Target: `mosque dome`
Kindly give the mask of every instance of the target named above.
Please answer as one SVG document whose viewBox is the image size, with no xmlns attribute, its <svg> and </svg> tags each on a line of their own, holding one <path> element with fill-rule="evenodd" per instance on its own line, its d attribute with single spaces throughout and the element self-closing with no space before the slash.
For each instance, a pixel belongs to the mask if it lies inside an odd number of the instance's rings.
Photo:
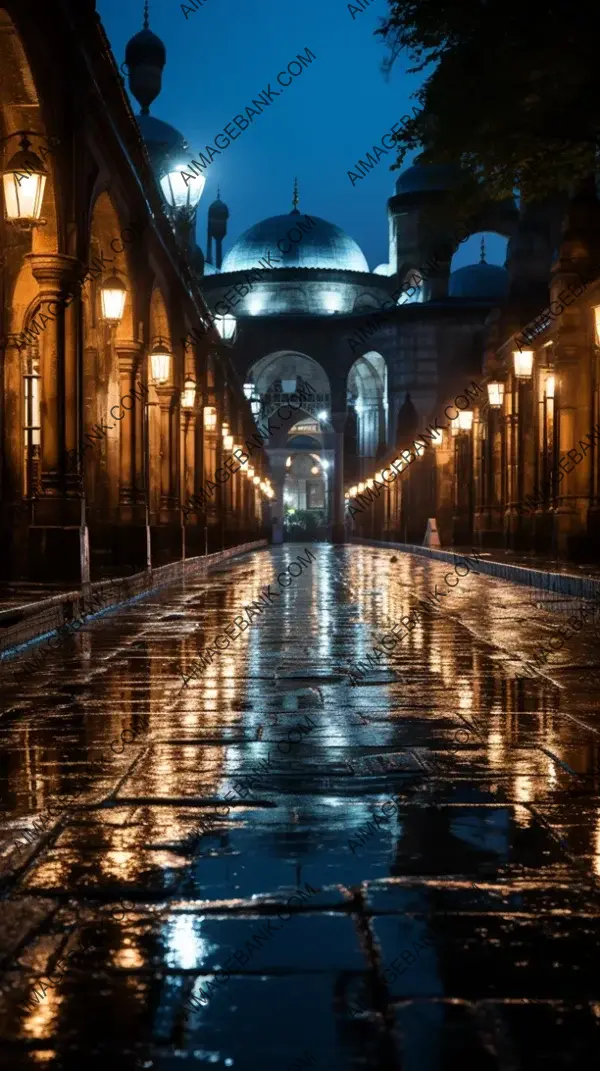
<svg viewBox="0 0 600 1071">
<path fill-rule="evenodd" d="M 463 176 L 460 168 L 454 164 L 421 164 L 417 163 L 402 172 L 396 182 L 396 195 L 438 191 L 446 191 L 454 188 L 460 184 Z"/>
<path fill-rule="evenodd" d="M 373 274 L 383 275 L 384 276 L 392 276 L 395 272 L 395 268 L 391 264 L 387 263 L 382 263 L 375 268 Z"/>
<path fill-rule="evenodd" d="M 182 134 L 169 124 L 147 114 L 141 114 L 136 117 L 140 131 L 147 148 L 154 170 L 161 176 L 174 169 L 176 165 L 186 165 L 189 161 L 188 144 Z"/>
<path fill-rule="evenodd" d="M 448 296 L 455 298 L 502 299 L 508 295 L 509 281 L 508 273 L 504 267 L 483 262 L 477 264 L 469 265 L 455 271 L 450 275 Z"/>
<path fill-rule="evenodd" d="M 359 272 L 369 272 L 368 263 L 358 244 L 337 226 L 315 216 L 302 216 L 296 209 L 288 214 L 271 217 L 256 224 L 243 233 L 223 259 L 222 272 L 234 272 L 258 267 L 261 259 L 272 253 L 273 268 L 312 268 L 335 269 Z M 306 219 L 313 221 L 308 229 L 303 231 L 299 226 L 300 221 L 307 227 Z M 286 254 L 278 246 L 279 241 L 284 246 L 291 246 Z"/>
</svg>

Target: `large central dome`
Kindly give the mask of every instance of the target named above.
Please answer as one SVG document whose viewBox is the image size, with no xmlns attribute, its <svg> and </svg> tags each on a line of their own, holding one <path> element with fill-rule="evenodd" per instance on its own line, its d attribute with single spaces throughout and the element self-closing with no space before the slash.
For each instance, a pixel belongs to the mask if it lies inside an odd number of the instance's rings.
<svg viewBox="0 0 600 1071">
<path fill-rule="evenodd" d="M 291 267 L 308 268 L 340 269 L 350 271 L 369 272 L 368 264 L 358 244 L 338 227 L 318 217 L 304 215 L 295 210 L 288 214 L 271 217 L 253 226 L 243 233 L 223 259 L 222 272 L 231 272 L 247 270 L 261 266 L 260 262 L 271 252 L 271 263 L 274 269 Z"/>
</svg>

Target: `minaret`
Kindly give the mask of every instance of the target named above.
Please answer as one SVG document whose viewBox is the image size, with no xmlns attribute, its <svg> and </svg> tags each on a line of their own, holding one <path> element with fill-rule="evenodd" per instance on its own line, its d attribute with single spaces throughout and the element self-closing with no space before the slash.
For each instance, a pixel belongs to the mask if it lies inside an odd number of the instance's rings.
<svg viewBox="0 0 600 1071">
<path fill-rule="evenodd" d="M 144 11 L 143 29 L 131 38 L 126 47 L 125 56 L 130 91 L 141 106 L 141 115 L 149 115 L 149 106 L 160 93 L 162 81 L 162 72 L 166 62 L 166 50 L 163 42 L 149 30 L 149 19 L 148 0 L 145 0 Z"/>
<path fill-rule="evenodd" d="M 298 183 L 297 176 L 294 181 L 293 206 L 291 214 L 299 214 L 298 206 L 299 202 Z"/>
<path fill-rule="evenodd" d="M 212 252 L 212 239 L 215 238 L 216 248 L 216 268 L 220 271 L 222 264 L 222 241 L 227 233 L 227 221 L 229 217 L 229 212 L 228 208 L 220 199 L 220 188 L 218 188 L 217 195 L 217 199 L 209 206 L 208 215 L 207 246 L 206 262 L 213 265 Z"/>
</svg>

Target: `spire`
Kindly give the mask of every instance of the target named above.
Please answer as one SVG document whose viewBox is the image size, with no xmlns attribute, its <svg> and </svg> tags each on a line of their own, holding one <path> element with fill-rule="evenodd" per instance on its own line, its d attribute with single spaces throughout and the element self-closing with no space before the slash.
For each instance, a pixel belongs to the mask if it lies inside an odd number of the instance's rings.
<svg viewBox="0 0 600 1071">
<path fill-rule="evenodd" d="M 144 17 L 143 28 L 148 30 L 149 26 L 149 9 L 148 0 L 145 0 L 144 7 Z"/>
<path fill-rule="evenodd" d="M 485 239 L 483 235 L 481 239 L 481 244 L 480 263 L 484 264 L 486 263 L 485 254 Z"/>
<path fill-rule="evenodd" d="M 220 200 L 220 186 L 218 186 L 217 193 L 217 200 Z"/>
<path fill-rule="evenodd" d="M 299 214 L 298 209 L 299 200 L 298 187 L 298 181 L 296 176 L 294 182 L 293 205 L 292 214 Z"/>
</svg>

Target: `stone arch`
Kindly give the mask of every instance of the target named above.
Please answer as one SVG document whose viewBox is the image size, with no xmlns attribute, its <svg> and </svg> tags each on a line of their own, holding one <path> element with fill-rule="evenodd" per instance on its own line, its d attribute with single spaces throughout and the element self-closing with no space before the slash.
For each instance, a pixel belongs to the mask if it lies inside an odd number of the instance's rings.
<svg viewBox="0 0 600 1071">
<path fill-rule="evenodd" d="M 40 274 L 44 271 L 49 279 L 53 265 L 59 274 L 64 264 L 53 264 L 60 247 L 60 205 L 57 201 L 56 163 L 44 119 L 44 111 L 35 78 L 19 32 L 6 9 L 0 7 L 0 38 L 4 76 L 0 80 L 0 134 L 4 138 L 3 157 L 6 163 L 20 149 L 20 136 L 10 136 L 22 129 L 37 131 L 30 138 L 31 148 L 42 161 L 47 171 L 41 214 L 44 224 L 28 229 L 18 229 L 0 216 L 0 247 L 4 264 L 6 323 L 7 338 L 4 365 L 4 406 L 3 449 L 5 459 L 2 497 L 9 501 L 31 497 L 39 490 L 43 466 L 57 478 L 59 447 L 57 384 L 55 357 L 54 330 L 44 331 L 39 316 L 48 297 Z M 34 401 L 40 430 L 35 443 L 27 435 L 27 411 Z M 27 377 L 36 368 L 35 399 L 26 398 L 31 382 Z"/>
<path fill-rule="evenodd" d="M 84 485 L 90 512 L 90 526 L 95 527 L 117 519 L 117 511 L 123 499 L 123 486 L 125 482 L 130 490 L 134 479 L 126 474 L 121 458 L 124 448 L 130 449 L 132 430 L 130 425 L 136 418 L 134 409 L 121 420 L 115 418 L 113 410 L 120 416 L 119 403 L 131 378 L 121 366 L 121 355 L 125 344 L 132 352 L 132 360 L 138 348 L 134 342 L 136 313 L 133 307 L 133 288 L 127 247 L 119 240 L 123 227 L 109 193 L 103 190 L 91 207 L 89 229 L 89 275 L 80 289 L 83 327 L 83 435 L 82 448 L 85 452 L 82 467 Z M 102 319 L 101 294 L 102 283 L 115 274 L 124 284 L 127 290 L 122 319 L 118 325 L 109 325 Z"/>
<path fill-rule="evenodd" d="M 293 452 L 300 454 L 315 452 L 315 443 L 320 458 L 327 462 L 325 485 L 325 513 L 328 524 L 332 518 L 331 490 L 336 471 L 342 472 L 343 464 L 338 438 L 332 428 L 331 387 L 329 376 L 319 362 L 306 354 L 295 350 L 277 350 L 262 357 L 249 368 L 244 376 L 246 384 L 252 382 L 254 395 L 261 398 L 262 408 L 258 421 L 265 428 L 270 417 L 273 430 L 265 447 L 269 461 L 275 493 L 272 509 L 274 521 L 273 538 L 276 543 L 283 539 L 285 511 L 286 461 L 290 453 L 288 443 L 290 438 L 295 439 Z M 302 388 L 307 383 L 313 392 L 307 391 L 302 405 L 287 422 L 276 416 L 279 407 L 285 408 L 288 398 Z M 304 497 L 306 490 L 304 486 L 300 492 Z"/>
<path fill-rule="evenodd" d="M 505 235 L 498 231 L 473 230 L 465 241 L 455 248 L 450 264 L 450 274 L 461 267 L 475 264 L 480 261 L 481 243 L 483 238 L 485 249 L 485 255 L 487 264 L 505 265 L 509 238 Z"/>
<path fill-rule="evenodd" d="M 369 459 L 376 458 L 380 446 L 384 446 L 388 438 L 388 371 L 386 362 L 382 355 L 376 351 L 368 351 L 354 362 L 348 374 L 347 385 L 349 403 L 353 405 L 357 418 L 357 447 L 361 470 L 366 470 L 371 463 Z"/>
</svg>

